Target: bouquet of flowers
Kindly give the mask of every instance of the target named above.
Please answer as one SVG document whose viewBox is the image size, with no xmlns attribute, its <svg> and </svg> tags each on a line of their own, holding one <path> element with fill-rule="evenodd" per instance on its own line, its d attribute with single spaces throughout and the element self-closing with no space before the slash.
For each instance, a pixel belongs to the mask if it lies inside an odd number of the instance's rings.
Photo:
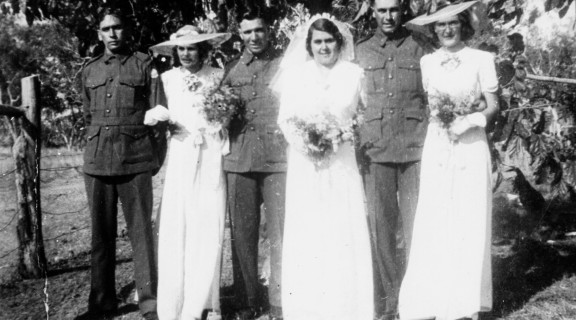
<svg viewBox="0 0 576 320">
<path fill-rule="evenodd" d="M 336 117 L 329 113 L 325 112 L 304 118 L 294 116 L 285 121 L 294 128 L 294 133 L 302 140 L 305 154 L 313 161 L 317 169 L 323 166 L 338 149 L 339 145 L 347 141 L 353 142 L 354 138 L 354 132 L 355 122 L 351 121 L 349 125 L 342 126 Z"/>
<path fill-rule="evenodd" d="M 444 129 L 448 129 L 457 116 L 467 115 L 472 113 L 482 111 L 486 106 L 485 104 L 481 104 L 481 101 L 477 99 L 471 102 L 470 99 L 456 99 L 445 93 L 430 95 L 430 102 L 431 116 L 439 121 Z"/>
<path fill-rule="evenodd" d="M 228 86 L 216 86 L 204 91 L 203 103 L 201 111 L 209 124 L 217 127 L 226 128 L 234 116 L 239 116 L 243 111 L 243 103 L 238 94 L 236 94 L 232 88 Z"/>
</svg>

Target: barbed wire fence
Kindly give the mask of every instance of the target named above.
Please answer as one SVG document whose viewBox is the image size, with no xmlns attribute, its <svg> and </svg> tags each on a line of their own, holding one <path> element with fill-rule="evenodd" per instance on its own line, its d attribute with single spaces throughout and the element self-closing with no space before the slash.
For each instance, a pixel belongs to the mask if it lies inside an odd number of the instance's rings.
<svg viewBox="0 0 576 320">
<path fill-rule="evenodd" d="M 70 176 L 71 174 L 63 172 L 70 171 L 74 171 L 78 172 L 78 178 L 81 178 L 81 164 L 61 165 L 41 168 L 41 172 L 48 174 L 46 175 L 41 175 L 40 179 L 43 184 L 43 189 L 53 187 L 48 183 L 64 176 Z M 0 171 L 0 193 L 8 194 L 15 191 L 14 173 L 16 172 L 16 168 L 3 168 L 4 171 Z M 87 203 L 83 203 L 79 209 L 62 211 L 50 210 L 42 210 L 43 214 L 49 216 L 63 216 L 75 214 L 88 210 Z M 78 227 L 73 227 L 73 230 L 66 232 L 62 232 L 49 238 L 44 239 L 45 244 L 51 241 L 57 240 L 63 237 L 74 234 L 89 228 L 89 224 Z M 4 212 L 15 211 L 4 224 L 0 224 L 0 232 L 4 232 L 9 230 L 9 228 L 15 228 L 18 214 L 18 210 L 10 209 Z M 11 248 L 3 248 L 0 252 L 0 263 L 7 265 L 5 259 L 12 258 L 11 255 L 17 251 L 18 246 Z M 50 158 L 77 158 L 82 154 L 78 153 L 70 154 L 55 154 L 42 156 L 40 160 L 50 160 Z M 0 161 L 10 161 L 12 157 L 0 157 Z M 43 193 L 41 200 L 44 202 L 48 196 Z M 8 196 L 5 202 L 9 202 L 12 198 Z M 5 203 L 5 208 L 10 206 L 10 203 Z M 73 161 L 61 161 L 64 162 L 80 162 L 72 160 Z"/>
</svg>

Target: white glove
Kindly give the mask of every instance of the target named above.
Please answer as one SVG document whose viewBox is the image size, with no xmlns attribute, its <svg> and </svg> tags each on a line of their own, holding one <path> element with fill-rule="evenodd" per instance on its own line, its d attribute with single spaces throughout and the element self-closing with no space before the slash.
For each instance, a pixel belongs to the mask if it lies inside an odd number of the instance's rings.
<svg viewBox="0 0 576 320">
<path fill-rule="evenodd" d="M 455 140 L 461 135 L 468 130 L 472 128 L 477 127 L 484 128 L 486 125 L 486 117 L 480 112 L 476 112 L 465 116 L 460 116 L 455 119 L 450 126 L 449 131 L 452 140 Z"/>
<path fill-rule="evenodd" d="M 144 123 L 146 125 L 152 126 L 156 125 L 159 121 L 166 121 L 170 120 L 170 114 L 168 109 L 163 106 L 159 105 L 158 105 L 153 108 L 149 109 L 145 114 Z"/>
</svg>

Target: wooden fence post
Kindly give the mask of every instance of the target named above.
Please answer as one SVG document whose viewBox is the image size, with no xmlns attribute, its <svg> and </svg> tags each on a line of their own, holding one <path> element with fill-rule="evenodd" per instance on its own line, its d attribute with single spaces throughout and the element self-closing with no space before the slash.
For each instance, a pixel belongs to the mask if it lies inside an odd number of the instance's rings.
<svg viewBox="0 0 576 320">
<path fill-rule="evenodd" d="M 42 221 L 40 195 L 41 118 L 40 84 L 38 76 L 34 75 L 22 79 L 22 105 L 26 110 L 26 116 L 19 118 L 21 130 L 14 142 L 13 155 L 16 166 L 15 177 L 18 201 L 18 212 L 17 232 L 19 247 L 19 257 L 18 272 L 24 278 L 37 278 L 44 277 L 47 272 L 47 264 L 44 247 L 42 231 Z"/>
</svg>

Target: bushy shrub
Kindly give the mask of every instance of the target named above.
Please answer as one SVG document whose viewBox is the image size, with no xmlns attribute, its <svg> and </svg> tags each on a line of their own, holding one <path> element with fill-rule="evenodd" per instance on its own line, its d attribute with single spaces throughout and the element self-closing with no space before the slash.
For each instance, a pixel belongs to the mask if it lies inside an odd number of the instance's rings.
<svg viewBox="0 0 576 320">
<path fill-rule="evenodd" d="M 79 76 L 83 60 L 77 52 L 77 40 L 69 31 L 56 22 L 52 21 L 41 21 L 30 26 L 18 23 L 17 17 L 7 15 L 0 18 L 0 85 L 4 94 L 2 101 L 8 101 L 8 90 L 15 96 L 20 95 L 20 79 L 33 74 L 38 74 L 41 84 L 42 118 L 44 126 L 43 131 L 43 142 L 49 146 L 66 146 L 70 148 L 77 146 L 65 142 L 69 137 L 63 139 L 61 130 L 55 133 L 55 127 L 61 126 L 78 128 L 78 132 L 69 134 L 76 135 L 82 131 L 81 95 L 79 89 Z M 59 125 L 52 124 L 51 119 L 58 119 Z"/>
</svg>

